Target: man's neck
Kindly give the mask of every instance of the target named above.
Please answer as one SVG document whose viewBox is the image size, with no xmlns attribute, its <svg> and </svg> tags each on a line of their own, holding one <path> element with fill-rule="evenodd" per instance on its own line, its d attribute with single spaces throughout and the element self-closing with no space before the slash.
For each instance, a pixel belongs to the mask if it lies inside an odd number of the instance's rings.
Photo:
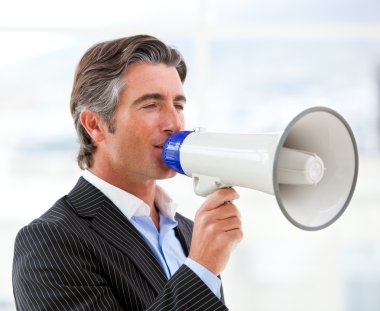
<svg viewBox="0 0 380 311">
<path fill-rule="evenodd" d="M 150 208 L 154 208 L 154 201 L 156 189 L 156 185 L 155 180 L 151 179 L 147 179 L 131 177 L 126 176 L 126 177 L 119 176 L 116 174 L 102 173 L 105 171 L 98 170 L 95 168 L 90 168 L 89 171 L 93 174 L 107 182 L 137 197 L 146 203 Z"/>
<path fill-rule="evenodd" d="M 156 183 L 154 179 L 146 180 L 129 177 L 122 177 L 114 175 L 106 174 L 102 174 L 102 171 L 98 170 L 94 168 L 90 168 L 89 171 L 93 174 L 107 182 L 137 197 L 147 204 L 150 208 L 150 216 L 158 231 L 159 229 L 159 213 L 156 208 L 154 202 L 156 191 Z"/>
</svg>

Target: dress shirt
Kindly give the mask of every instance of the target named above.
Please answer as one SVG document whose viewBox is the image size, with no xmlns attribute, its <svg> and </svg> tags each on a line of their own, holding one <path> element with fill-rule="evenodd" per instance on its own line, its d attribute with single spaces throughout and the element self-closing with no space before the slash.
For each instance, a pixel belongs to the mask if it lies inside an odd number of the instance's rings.
<svg viewBox="0 0 380 311">
<path fill-rule="evenodd" d="M 220 289 L 221 285 L 221 280 L 206 268 L 190 258 L 186 258 L 182 247 L 179 241 L 175 235 L 174 229 L 178 224 L 174 217 L 176 212 L 177 206 L 163 189 L 156 184 L 155 205 L 159 212 L 160 223 L 158 231 L 150 216 L 150 208 L 145 202 L 133 195 L 117 187 L 110 184 L 93 174 L 88 170 L 84 170 L 83 177 L 94 186 L 104 193 L 129 220 L 144 238 L 162 267 L 169 280 L 182 264 L 185 264 L 196 273 L 217 297 L 221 297 Z"/>
</svg>

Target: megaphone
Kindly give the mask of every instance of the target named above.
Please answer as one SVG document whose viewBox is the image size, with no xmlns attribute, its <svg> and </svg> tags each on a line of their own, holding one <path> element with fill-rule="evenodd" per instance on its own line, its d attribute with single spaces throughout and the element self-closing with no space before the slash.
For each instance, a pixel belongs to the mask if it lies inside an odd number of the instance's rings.
<svg viewBox="0 0 380 311">
<path fill-rule="evenodd" d="M 285 217 L 298 228 L 306 230 L 320 230 L 332 224 L 343 214 L 351 199 L 355 188 L 358 172 L 358 151 L 353 133 L 345 119 L 334 110 L 324 107 L 312 107 L 295 116 L 283 132 L 252 134 L 213 133 L 200 130 L 177 132 L 170 136 L 164 144 L 162 154 L 163 160 L 169 167 L 182 174 L 192 177 L 195 194 L 205 196 L 223 187 L 239 186 L 253 189 L 274 195 Z"/>
</svg>

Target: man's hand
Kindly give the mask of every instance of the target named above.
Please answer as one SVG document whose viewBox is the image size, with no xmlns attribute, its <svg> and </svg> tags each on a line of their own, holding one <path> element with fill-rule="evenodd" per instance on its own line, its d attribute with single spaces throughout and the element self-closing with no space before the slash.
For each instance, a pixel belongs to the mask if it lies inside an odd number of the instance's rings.
<svg viewBox="0 0 380 311">
<path fill-rule="evenodd" d="M 239 211 L 232 201 L 239 198 L 238 193 L 232 188 L 220 189 L 209 195 L 204 203 L 197 212 L 195 216 L 192 241 L 190 250 L 189 257 L 205 267 L 216 275 L 218 275 L 223 271 L 227 264 L 231 253 L 235 245 L 240 242 L 243 236 L 241 218 Z"/>
</svg>

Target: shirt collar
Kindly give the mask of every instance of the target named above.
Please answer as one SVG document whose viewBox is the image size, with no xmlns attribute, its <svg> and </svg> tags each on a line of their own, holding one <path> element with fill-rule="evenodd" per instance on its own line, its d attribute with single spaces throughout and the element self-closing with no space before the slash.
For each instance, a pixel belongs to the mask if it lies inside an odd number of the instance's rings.
<svg viewBox="0 0 380 311">
<path fill-rule="evenodd" d="M 146 203 L 137 197 L 107 182 L 93 174 L 88 170 L 83 170 L 83 178 L 85 179 L 97 188 L 112 201 L 121 212 L 130 220 L 133 216 L 150 216 L 150 208 Z M 164 190 L 160 186 L 156 185 L 156 190 L 154 202 L 158 210 L 164 215 L 173 220 L 176 212 L 177 205 Z"/>
</svg>

